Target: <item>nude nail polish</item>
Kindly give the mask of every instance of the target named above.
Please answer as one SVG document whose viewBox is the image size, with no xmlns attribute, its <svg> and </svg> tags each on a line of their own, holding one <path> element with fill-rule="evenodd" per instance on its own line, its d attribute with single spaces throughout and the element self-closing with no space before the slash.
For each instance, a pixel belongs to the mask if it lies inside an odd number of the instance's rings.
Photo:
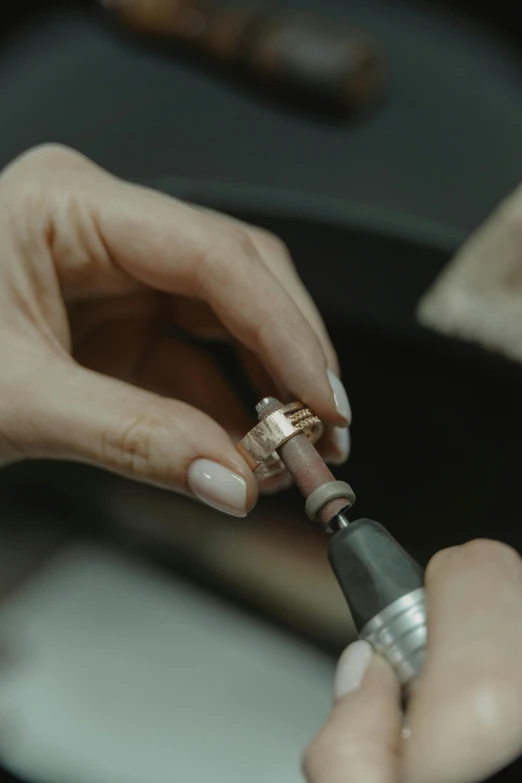
<svg viewBox="0 0 522 783">
<path fill-rule="evenodd" d="M 362 682 L 365 673 L 371 661 L 373 653 L 372 648 L 368 642 L 364 641 L 356 641 L 351 644 L 343 653 L 339 661 L 336 672 L 334 682 L 334 698 L 339 699 L 358 689 Z"/>
<path fill-rule="evenodd" d="M 192 492 L 199 500 L 216 509 L 237 517 L 245 517 L 247 512 L 246 506 L 247 492 L 247 485 L 245 480 L 240 476 L 219 463 L 206 459 L 197 459 L 190 465 L 187 476 L 188 485 Z"/>
<path fill-rule="evenodd" d="M 334 396 L 336 408 L 339 414 L 346 420 L 347 424 L 351 424 L 352 416 L 351 408 L 347 393 L 343 384 L 339 378 L 332 372 L 328 369 L 328 375 Z"/>
</svg>

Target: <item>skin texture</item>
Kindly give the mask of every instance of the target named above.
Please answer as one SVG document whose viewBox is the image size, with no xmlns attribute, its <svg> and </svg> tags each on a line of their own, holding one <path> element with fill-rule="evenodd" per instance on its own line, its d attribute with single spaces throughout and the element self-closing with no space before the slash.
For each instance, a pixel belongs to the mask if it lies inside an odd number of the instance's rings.
<svg viewBox="0 0 522 783">
<path fill-rule="evenodd" d="M 426 581 L 429 631 L 427 661 L 408 709 L 405 737 L 399 710 L 399 689 L 394 675 L 386 662 L 375 654 L 359 688 L 336 700 L 328 722 L 309 746 L 303 763 L 309 783 L 478 783 L 514 760 L 522 751 L 522 562 L 518 554 L 508 546 L 492 541 L 478 540 L 438 553 L 429 565 Z"/>
<path fill-rule="evenodd" d="M 322 447 L 326 458 L 338 459 L 333 428 L 348 425 L 337 410 L 326 370 L 339 374 L 336 355 L 320 316 L 298 277 L 284 244 L 267 232 L 119 180 L 70 149 L 47 145 L 28 152 L 0 174 L 0 363 L 0 460 L 3 464 L 26 458 L 41 457 L 79 460 L 188 495 L 188 467 L 198 458 L 220 463 L 246 482 L 248 511 L 255 503 L 259 491 L 256 479 L 233 446 L 253 424 L 210 356 L 167 334 L 169 326 L 203 338 L 234 340 L 260 395 L 276 391 L 286 399 L 301 399 L 322 417 L 330 429 Z"/>
</svg>

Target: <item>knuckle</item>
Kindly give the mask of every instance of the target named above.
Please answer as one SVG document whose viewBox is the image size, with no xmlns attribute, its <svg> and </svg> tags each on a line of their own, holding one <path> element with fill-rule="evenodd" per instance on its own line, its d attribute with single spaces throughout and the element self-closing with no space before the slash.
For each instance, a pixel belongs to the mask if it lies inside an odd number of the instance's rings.
<svg viewBox="0 0 522 783">
<path fill-rule="evenodd" d="M 269 231 L 255 226 L 251 231 L 255 241 L 261 251 L 268 254 L 275 255 L 289 259 L 290 255 L 287 246 L 281 238 Z"/>
<path fill-rule="evenodd" d="M 227 232 L 226 238 L 221 237 L 221 241 L 215 241 L 214 237 L 210 238 L 199 254 L 196 269 L 199 284 L 204 289 L 210 285 L 221 288 L 233 287 L 240 272 L 244 274 L 248 269 L 249 264 L 257 263 L 259 257 L 252 239 L 244 229 L 235 227 Z"/>
<path fill-rule="evenodd" d="M 234 227 L 231 231 L 230 240 L 233 253 L 242 259 L 252 259 L 258 257 L 258 252 L 253 239 L 248 230 L 241 227 Z"/>
<path fill-rule="evenodd" d="M 82 154 L 64 145 L 52 143 L 36 145 L 21 155 L 14 163 L 20 167 L 30 167 L 33 171 L 44 170 L 49 170 L 53 171 L 64 167 L 68 167 L 72 164 L 76 165 L 86 160 Z"/>
<path fill-rule="evenodd" d="M 0 173 L 0 193 L 8 196 L 8 203 L 15 203 L 22 208 L 28 208 L 41 207 L 43 203 L 48 202 L 51 194 L 63 184 L 63 176 L 65 172 L 73 172 L 86 163 L 87 159 L 79 153 L 67 147 L 56 144 L 44 144 L 32 148 L 21 155 L 12 162 Z"/>
<path fill-rule="evenodd" d="M 522 563 L 520 556 L 513 548 L 502 542 L 486 539 L 475 539 L 460 546 L 448 548 L 437 553 L 431 560 L 428 566 L 426 577 L 427 581 L 436 578 L 461 570 L 479 569 L 496 565 L 509 569 L 521 569 Z"/>
<path fill-rule="evenodd" d="M 26 179 L 28 175 L 35 177 L 47 175 L 54 175 L 58 171 L 78 165 L 87 160 L 82 154 L 68 147 L 58 144 L 42 144 L 31 148 L 15 158 L 3 172 L 2 176 L 11 179 Z"/>
<path fill-rule="evenodd" d="M 157 461 L 155 445 L 165 430 L 164 424 L 158 419 L 144 415 L 139 415 L 126 420 L 115 427 L 109 427 L 102 435 L 102 457 L 108 464 L 123 470 L 132 477 L 138 479 L 157 474 L 162 470 Z"/>
</svg>

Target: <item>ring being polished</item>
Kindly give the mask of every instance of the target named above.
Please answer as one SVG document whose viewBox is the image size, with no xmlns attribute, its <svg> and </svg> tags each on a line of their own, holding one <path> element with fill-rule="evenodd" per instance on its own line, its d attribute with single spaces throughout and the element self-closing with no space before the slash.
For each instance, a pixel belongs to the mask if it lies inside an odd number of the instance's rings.
<svg viewBox="0 0 522 783">
<path fill-rule="evenodd" d="M 277 453 L 277 449 L 291 438 L 300 433 L 304 433 L 312 443 L 316 443 L 324 432 L 324 426 L 321 420 L 308 408 L 302 402 L 293 402 L 274 411 L 265 416 L 240 442 L 236 448 L 259 479 L 275 475 L 286 469 Z"/>
</svg>

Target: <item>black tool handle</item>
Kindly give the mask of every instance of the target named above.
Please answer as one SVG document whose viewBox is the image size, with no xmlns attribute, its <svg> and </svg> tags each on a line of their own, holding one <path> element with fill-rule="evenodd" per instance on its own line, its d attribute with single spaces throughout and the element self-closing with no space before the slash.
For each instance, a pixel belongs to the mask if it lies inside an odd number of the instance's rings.
<svg viewBox="0 0 522 783">
<path fill-rule="evenodd" d="M 362 519 L 352 523 L 336 532 L 330 540 L 328 552 L 331 565 L 348 603 L 358 632 L 373 618 L 397 600 L 424 585 L 424 569 L 407 553 L 381 524 L 368 519 Z"/>
</svg>

